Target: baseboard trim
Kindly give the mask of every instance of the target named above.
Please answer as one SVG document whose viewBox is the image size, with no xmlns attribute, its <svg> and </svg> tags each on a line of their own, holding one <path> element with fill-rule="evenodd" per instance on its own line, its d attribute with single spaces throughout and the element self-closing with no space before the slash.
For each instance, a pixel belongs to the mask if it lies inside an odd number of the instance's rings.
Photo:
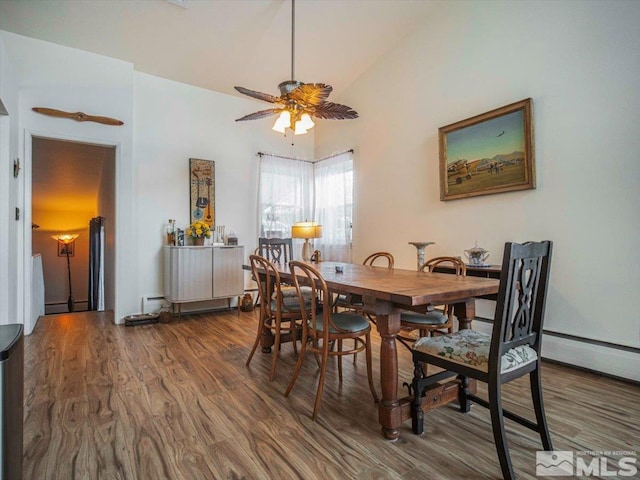
<svg viewBox="0 0 640 480">
<path fill-rule="evenodd" d="M 599 371 L 594 370 L 589 368 L 583 367 L 578 366 L 560 361 L 547 358 L 542 359 L 543 364 L 547 363 L 548 364 L 560 365 L 566 367 L 576 370 L 586 372 L 604 377 L 610 379 L 616 380 L 628 384 L 634 385 L 640 387 L 640 381 L 638 381 Z"/>
<path fill-rule="evenodd" d="M 623 380 L 629 380 L 635 382 L 640 382 L 640 348 L 622 345 L 579 337 L 563 333 L 545 330 L 542 349 L 542 358 L 566 365 L 594 372 L 600 373 Z M 476 329 L 491 333 L 492 319 L 477 317 Z"/>
<path fill-rule="evenodd" d="M 621 378 L 640 382 L 640 355 L 631 351 L 596 344 L 563 337 L 545 334 L 542 347 L 542 357 L 548 359 Z"/>
</svg>

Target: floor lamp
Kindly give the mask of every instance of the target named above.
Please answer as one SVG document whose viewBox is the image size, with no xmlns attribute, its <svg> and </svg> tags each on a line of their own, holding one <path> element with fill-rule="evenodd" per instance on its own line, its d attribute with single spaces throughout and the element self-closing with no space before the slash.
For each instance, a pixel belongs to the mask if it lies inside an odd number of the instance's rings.
<svg viewBox="0 0 640 480">
<path fill-rule="evenodd" d="M 58 256 L 66 256 L 67 260 L 68 275 L 69 293 L 68 301 L 67 303 L 69 313 L 74 312 L 74 301 L 72 291 L 72 287 L 70 263 L 70 258 L 73 254 L 74 242 L 79 236 L 79 234 L 58 234 L 51 237 L 58 242 Z"/>
<path fill-rule="evenodd" d="M 311 257 L 311 246 L 308 239 L 321 238 L 322 236 L 322 226 L 314 222 L 296 222 L 291 228 L 291 234 L 292 238 L 299 238 L 306 239 L 302 249 L 302 259 L 305 261 L 309 261 Z"/>
</svg>

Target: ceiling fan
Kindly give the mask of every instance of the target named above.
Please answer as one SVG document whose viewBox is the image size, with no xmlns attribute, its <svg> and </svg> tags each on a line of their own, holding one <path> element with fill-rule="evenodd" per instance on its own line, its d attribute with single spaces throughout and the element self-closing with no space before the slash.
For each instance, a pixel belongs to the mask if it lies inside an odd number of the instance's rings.
<svg viewBox="0 0 640 480">
<path fill-rule="evenodd" d="M 295 62 L 295 0 L 292 0 L 292 37 L 291 60 L 291 79 L 279 84 L 280 96 L 276 96 L 237 86 L 233 88 L 245 95 L 277 105 L 271 108 L 243 116 L 235 121 L 242 121 L 259 119 L 280 114 L 272 129 L 284 134 L 287 128 L 291 128 L 296 135 L 305 133 L 315 125 L 311 117 L 323 119 L 353 119 L 358 117 L 358 113 L 348 106 L 326 101 L 332 90 L 332 86 L 322 83 L 303 83 L 295 80 L 294 70 Z"/>
</svg>

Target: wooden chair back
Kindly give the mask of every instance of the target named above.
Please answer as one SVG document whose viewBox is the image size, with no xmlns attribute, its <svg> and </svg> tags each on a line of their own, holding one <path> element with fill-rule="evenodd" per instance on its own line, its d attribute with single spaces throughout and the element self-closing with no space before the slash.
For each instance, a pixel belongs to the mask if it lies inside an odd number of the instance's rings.
<svg viewBox="0 0 640 480">
<path fill-rule="evenodd" d="M 293 260 L 293 249 L 292 238 L 268 238 L 260 237 L 258 243 L 258 250 L 259 254 L 268 260 L 277 263 L 287 263 Z"/>
<path fill-rule="evenodd" d="M 552 241 L 520 243 L 506 243 L 503 256 L 503 261 L 489 356 L 489 371 L 500 371 L 500 360 L 502 355 L 512 348 L 526 344 L 533 348 L 540 355 L 541 337 L 543 325 L 552 249 Z"/>
<path fill-rule="evenodd" d="M 327 285 L 321 273 L 316 269 L 308 264 L 297 261 L 291 261 L 289 265 L 297 292 L 302 311 L 303 325 L 307 325 L 308 329 L 307 333 L 315 338 L 328 342 L 330 330 L 339 333 L 343 332 L 331 319 L 332 306 L 331 301 L 331 296 Z M 306 286 L 310 291 L 311 301 L 309 306 L 305 304 L 303 293 L 302 285 Z M 297 275 L 302 275 L 300 280 Z"/>
<path fill-rule="evenodd" d="M 455 270 L 456 275 L 466 276 L 466 266 L 461 257 L 441 256 L 439 257 L 435 257 L 428 260 L 420 267 L 420 271 L 425 271 L 432 272 L 438 266 L 445 264 L 451 264 Z"/>
<path fill-rule="evenodd" d="M 394 269 L 394 258 L 392 254 L 387 252 L 377 252 L 370 255 L 363 261 L 363 265 L 375 266 L 373 264 L 380 260 L 384 263 L 386 260 L 386 266 L 390 269 Z"/>
<path fill-rule="evenodd" d="M 272 312 L 272 304 L 268 299 L 272 298 L 276 300 L 278 306 L 282 301 L 280 275 L 274 264 L 262 256 L 253 254 L 249 256 L 253 278 L 257 281 L 258 289 L 258 297 L 266 300 L 260 301 L 261 314 L 272 319 L 276 312 Z M 261 270 L 265 273 L 258 274 Z"/>
</svg>

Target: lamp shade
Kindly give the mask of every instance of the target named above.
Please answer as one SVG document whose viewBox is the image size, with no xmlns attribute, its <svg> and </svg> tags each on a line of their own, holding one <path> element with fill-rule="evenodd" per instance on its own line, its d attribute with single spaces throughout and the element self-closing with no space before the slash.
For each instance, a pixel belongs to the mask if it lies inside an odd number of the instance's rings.
<svg viewBox="0 0 640 480">
<path fill-rule="evenodd" d="M 284 110 L 280 115 L 274 124 L 272 128 L 273 130 L 281 133 L 285 133 L 285 129 L 291 127 L 291 116 L 290 111 Z"/>
<path fill-rule="evenodd" d="M 322 237 L 322 226 L 314 222 L 297 222 L 292 226 L 291 231 L 291 236 L 294 238 L 310 239 Z"/>
<path fill-rule="evenodd" d="M 51 236 L 51 238 L 63 244 L 67 245 L 71 243 L 76 240 L 79 236 L 79 234 L 58 234 L 60 235 L 55 235 Z"/>
</svg>

